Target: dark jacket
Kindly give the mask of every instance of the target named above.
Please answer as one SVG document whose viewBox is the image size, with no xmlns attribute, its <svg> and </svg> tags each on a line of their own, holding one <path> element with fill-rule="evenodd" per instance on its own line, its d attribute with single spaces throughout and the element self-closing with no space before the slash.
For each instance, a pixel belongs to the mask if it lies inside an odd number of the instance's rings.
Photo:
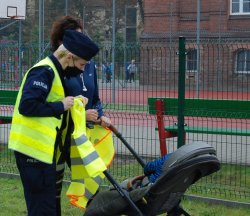
<svg viewBox="0 0 250 216">
<path fill-rule="evenodd" d="M 102 106 L 99 95 L 99 91 L 97 81 L 97 76 L 95 63 L 91 60 L 90 62 L 86 64 L 85 68 L 82 74 L 78 76 L 74 77 L 70 77 L 65 79 L 66 89 L 67 87 L 68 93 L 69 95 L 74 96 L 82 95 L 87 98 L 88 98 L 88 102 L 86 106 L 86 109 L 97 109 L 100 117 L 104 115 Z"/>
</svg>

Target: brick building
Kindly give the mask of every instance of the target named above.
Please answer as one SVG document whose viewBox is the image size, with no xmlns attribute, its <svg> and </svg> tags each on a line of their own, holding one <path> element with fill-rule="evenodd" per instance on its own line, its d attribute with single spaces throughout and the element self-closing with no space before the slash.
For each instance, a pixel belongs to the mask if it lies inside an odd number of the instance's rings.
<svg viewBox="0 0 250 216">
<path fill-rule="evenodd" d="M 141 37 L 141 42 L 142 46 L 141 53 L 141 69 L 144 71 L 141 74 L 141 84 L 154 84 L 151 82 L 156 82 L 161 85 L 166 85 L 172 89 L 176 89 L 176 81 L 178 77 L 178 56 L 175 55 L 178 50 L 178 37 L 183 35 L 186 39 L 186 48 L 187 52 L 186 65 L 186 82 L 191 89 L 196 87 L 197 83 L 205 90 L 229 91 L 234 90 L 235 85 L 244 91 L 247 91 L 250 81 L 250 45 L 249 41 L 250 31 L 250 1 L 242 0 L 237 1 L 229 0 L 200 0 L 200 9 L 197 10 L 198 0 L 146 0 L 144 3 L 144 31 Z M 200 10 L 200 19 L 197 19 L 198 14 Z M 197 20 L 201 24 L 197 26 Z"/>
</svg>

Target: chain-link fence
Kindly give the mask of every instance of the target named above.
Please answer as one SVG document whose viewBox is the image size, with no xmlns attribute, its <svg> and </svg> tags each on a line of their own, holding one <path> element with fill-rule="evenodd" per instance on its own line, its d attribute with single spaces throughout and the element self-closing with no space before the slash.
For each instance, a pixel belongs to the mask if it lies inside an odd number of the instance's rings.
<svg viewBox="0 0 250 216">
<path fill-rule="evenodd" d="M 127 141 L 141 157 L 147 161 L 160 157 L 160 150 L 158 133 L 155 129 L 157 125 L 156 115 L 149 115 L 147 101 L 148 97 L 178 97 L 178 45 L 177 41 L 157 43 L 144 40 L 141 44 L 129 45 L 125 48 L 121 46 L 116 47 L 115 67 L 110 82 L 106 82 L 106 75 L 102 69 L 102 63 L 109 63 L 111 46 L 106 44 L 101 46 L 101 50 L 95 60 L 97 68 L 99 89 L 106 113 Z M 238 100 L 246 101 L 250 99 L 249 88 L 250 81 L 249 76 L 249 41 L 224 41 L 220 43 L 215 40 L 201 41 L 199 71 L 197 69 L 197 47 L 195 41 L 187 40 L 186 45 L 186 74 L 185 78 L 186 98 L 194 98 Z M 236 128 L 247 133 L 238 135 L 199 133 L 191 132 L 187 133 L 186 143 L 191 143 L 195 141 L 204 141 L 215 147 L 218 157 L 222 163 L 222 167 L 220 171 L 203 179 L 194 185 L 188 192 L 193 194 L 218 198 L 250 202 L 250 169 L 249 150 L 250 136 L 249 132 L 250 124 L 249 115 L 245 113 L 246 118 L 231 118 L 227 119 L 219 117 L 195 117 L 189 116 L 184 118 L 188 125 L 196 124 L 200 129 L 221 127 L 231 129 Z M 6 43 L 0 50 L 1 62 L 8 60 L 8 65 L 1 66 L 1 89 L 18 89 L 19 83 L 18 77 L 22 77 L 26 70 L 37 61 L 36 55 L 38 47 L 29 45 L 24 47 L 21 75 L 15 65 L 16 59 L 16 47 Z M 119 181 L 135 175 L 143 174 L 141 167 L 118 138 L 114 137 L 116 152 L 116 158 L 109 169 Z M 8 138 L 10 124 L 0 124 L 0 172 L 18 174 L 11 150 L 7 150 Z M 131 81 L 127 79 L 126 68 L 131 59 L 135 60 L 136 69 L 135 76 Z M 167 147 L 170 152 L 177 148 L 177 138 L 167 139 Z M 13 107 L 0 105 L 1 116 L 10 115 Z M 164 116 L 165 124 L 170 125 L 176 123 L 176 117 Z M 6 56 L 11 57 L 6 60 Z"/>
<path fill-rule="evenodd" d="M 247 34 L 247 30 L 233 23 L 238 19 L 230 16 L 229 9 L 242 16 L 242 7 L 237 9 L 237 5 L 242 5 L 243 1 L 235 1 L 232 9 L 226 2 L 221 0 L 212 4 L 214 13 L 206 10 L 206 1 L 202 1 L 200 15 L 201 26 L 198 30 L 196 7 L 189 6 L 197 1 L 189 1 L 188 8 L 186 1 L 181 1 L 178 7 L 171 1 L 160 9 L 161 22 L 157 23 L 153 13 L 147 10 L 144 17 L 140 18 L 141 4 L 135 9 L 137 3 L 143 1 L 116 1 L 116 38 L 114 74 L 107 78 L 103 65 L 112 66 L 112 0 L 98 1 L 67 0 L 63 1 L 44 1 L 44 8 L 39 8 L 41 1 L 27 1 L 27 18 L 19 25 L 13 20 L 0 20 L 1 39 L 0 44 L 0 89 L 11 89 L 18 90 L 22 77 L 27 70 L 43 56 L 49 54 L 49 37 L 52 24 L 56 18 L 66 14 L 77 17 L 83 21 L 85 31 L 100 45 L 101 50 L 94 60 L 97 67 L 99 91 L 106 113 L 126 140 L 142 158 L 148 161 L 160 157 L 160 147 L 156 116 L 149 114 L 147 101 L 148 97 L 178 97 L 178 78 L 179 68 L 178 43 L 176 39 L 180 35 L 187 36 L 186 49 L 185 98 L 223 99 L 227 100 L 246 101 L 250 99 L 250 41 L 241 36 Z M 248 156 L 250 139 L 249 131 L 250 125 L 249 114 L 242 113 L 246 118 L 238 118 L 199 117 L 185 116 L 185 122 L 190 125 L 195 124 L 201 129 L 221 127 L 246 131 L 245 135 L 232 135 L 188 132 L 186 138 L 186 143 L 191 143 L 195 141 L 204 141 L 215 147 L 218 157 L 222 163 L 222 167 L 220 171 L 203 179 L 190 188 L 188 193 L 202 196 L 250 203 L 250 161 Z M 141 167 L 118 138 L 114 137 L 116 156 L 110 170 L 118 181 L 143 173 Z M 0 173 L 18 174 L 12 153 L 7 148 L 10 124 L 0 123 Z M 156 22 L 151 25 L 160 25 L 159 32 L 145 32 L 141 35 L 143 24 L 148 18 Z M 13 110 L 13 106 L 0 104 L 0 116 L 10 116 Z M 167 149 L 171 152 L 177 148 L 177 138 L 167 139 Z M 134 59 L 136 69 L 133 78 L 128 72 L 127 67 Z M 176 117 L 164 116 L 165 125 L 173 125 L 176 121 Z M 21 45 L 19 39 L 20 25 L 22 33 Z M 135 37 L 141 42 L 131 43 Z M 144 1 L 144 5 L 150 4 L 154 1 Z M 231 17 L 226 25 L 225 17 Z M 199 32 L 200 40 L 195 39 Z M 66 175 L 66 179 L 70 180 L 70 175 Z M 176 23 L 177 18 L 183 22 Z M 145 27 L 151 27 L 148 23 Z"/>
</svg>

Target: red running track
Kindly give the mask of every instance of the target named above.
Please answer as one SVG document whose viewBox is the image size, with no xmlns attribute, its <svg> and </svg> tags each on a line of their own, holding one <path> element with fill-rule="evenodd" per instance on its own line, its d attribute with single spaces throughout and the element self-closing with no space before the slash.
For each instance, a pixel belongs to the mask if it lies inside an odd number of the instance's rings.
<svg viewBox="0 0 250 216">
<path fill-rule="evenodd" d="M 112 102 L 123 104 L 128 104 L 147 105 L 147 101 L 148 97 L 178 97 L 178 92 L 174 91 L 147 90 L 143 89 L 144 90 L 132 89 L 121 89 L 123 90 L 117 89 L 115 91 L 115 102 L 113 99 L 113 91 L 110 89 L 100 89 L 100 95 L 104 103 L 114 103 Z M 250 100 L 250 93 L 246 92 L 219 92 L 203 91 L 199 93 L 199 98 L 220 99 L 246 100 Z M 197 98 L 197 95 L 195 91 L 188 91 L 185 95 L 186 98 Z"/>
</svg>

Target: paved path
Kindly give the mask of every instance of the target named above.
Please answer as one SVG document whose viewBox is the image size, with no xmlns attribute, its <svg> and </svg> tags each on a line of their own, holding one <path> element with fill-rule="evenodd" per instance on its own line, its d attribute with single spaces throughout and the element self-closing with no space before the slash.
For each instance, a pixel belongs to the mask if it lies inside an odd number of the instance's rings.
<svg viewBox="0 0 250 216">
<path fill-rule="evenodd" d="M 156 125 L 156 121 L 155 116 L 140 113 L 112 112 L 108 112 L 107 114 L 111 119 L 113 123 L 122 134 L 125 139 L 134 149 L 139 155 L 143 156 L 156 157 L 160 157 L 160 151 L 159 144 L 158 133 L 155 129 Z M 242 136 L 227 136 L 223 135 L 201 134 L 196 134 L 189 133 L 187 136 L 187 143 L 191 143 L 195 141 L 203 141 L 215 147 L 217 151 L 218 158 L 223 162 L 227 163 L 250 164 L 250 157 L 247 156 L 250 154 L 250 137 Z M 0 127 L 0 143 L 7 145 L 9 136 L 10 124 L 2 124 Z M 116 150 L 118 154 L 130 154 L 121 141 L 115 138 Z M 168 150 L 172 151 L 176 149 L 177 138 L 172 138 L 167 141 Z"/>
<path fill-rule="evenodd" d="M 147 156 L 151 156 L 160 157 L 160 151 L 158 138 L 158 134 L 155 130 L 156 124 L 155 116 L 151 116 L 146 113 L 124 112 L 107 112 L 115 126 L 117 127 L 127 141 L 140 155 Z M 228 136 L 205 134 L 191 134 L 187 134 L 187 144 L 196 141 L 205 141 L 216 148 L 218 157 L 223 162 L 245 164 L 250 164 L 250 157 L 246 157 L 250 152 L 250 137 L 234 136 Z M 150 96 L 160 96 L 164 97 L 169 96 L 177 96 L 175 92 L 168 92 L 165 90 L 160 89 L 153 91 L 151 87 L 140 86 L 137 80 L 136 82 L 124 86 L 120 83 L 116 82 L 116 103 L 129 104 L 147 104 L 147 98 Z M 99 82 L 100 87 L 101 97 L 105 103 L 112 103 L 112 96 L 113 92 L 111 88 L 112 87 L 110 83 L 103 83 Z M 229 122 L 217 121 L 216 124 L 220 124 L 220 126 L 230 125 L 230 127 L 237 127 L 248 128 L 250 124 L 249 120 L 242 120 L 240 121 L 233 121 Z M 7 144 L 8 140 L 10 125 L 8 124 L 0 125 L 0 143 Z M 117 153 L 129 153 L 120 141 L 115 138 Z M 168 139 L 168 147 L 169 151 L 173 151 L 176 147 L 177 139 Z M 0 111 L 8 115 L 12 110 L 0 107 Z M 238 99 L 243 97 L 245 99 L 249 97 L 249 94 L 242 93 L 237 95 Z M 208 123 L 213 124 L 212 120 L 207 119 L 206 121 L 200 121 L 207 125 Z M 227 93 L 227 96 L 235 98 L 237 96 L 233 93 Z M 213 94 L 207 92 L 205 96 L 213 96 Z M 190 98 L 195 93 L 189 93 Z M 225 96 L 218 93 L 216 96 Z"/>
</svg>

